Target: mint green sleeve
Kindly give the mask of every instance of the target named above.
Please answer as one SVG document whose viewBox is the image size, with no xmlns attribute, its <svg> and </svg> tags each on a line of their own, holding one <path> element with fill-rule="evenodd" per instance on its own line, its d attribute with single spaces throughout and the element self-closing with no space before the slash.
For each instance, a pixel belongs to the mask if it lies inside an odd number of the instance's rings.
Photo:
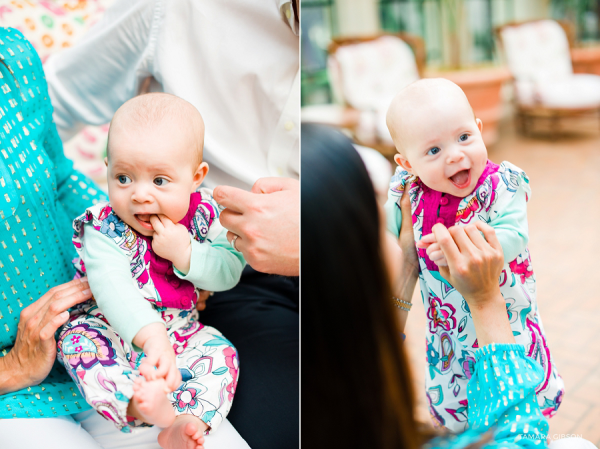
<svg viewBox="0 0 600 449">
<path fill-rule="evenodd" d="M 388 191 L 388 199 L 385 204 L 384 208 L 386 216 L 386 225 L 388 232 L 392 233 L 395 237 L 399 236 L 402 220 L 401 210 L 397 203 L 400 199 L 391 195 L 390 191 Z"/>
<path fill-rule="evenodd" d="M 190 236 L 192 248 L 190 266 L 189 272 L 185 275 L 178 270 L 174 269 L 175 274 L 180 278 L 191 282 L 198 288 L 209 291 L 223 291 L 231 289 L 239 282 L 242 271 L 246 263 L 241 252 L 235 251 L 226 239 L 227 230 L 223 229 L 217 237 L 211 242 L 200 243 Z"/>
<path fill-rule="evenodd" d="M 402 215 L 399 203 L 404 191 L 404 187 L 408 179 L 412 177 L 412 175 L 399 166 L 392 177 L 390 183 L 390 187 L 388 191 L 388 199 L 384 206 L 384 208 L 386 215 L 386 226 L 388 231 L 396 237 L 399 237 L 402 220 Z"/>
<path fill-rule="evenodd" d="M 526 249 L 529 239 L 528 235 L 527 204 L 531 195 L 529 180 L 524 172 L 508 162 L 503 162 L 500 169 L 504 170 L 504 178 L 508 179 L 510 190 L 507 186 L 506 181 L 502 181 L 504 188 L 497 191 L 499 195 L 494 206 L 497 212 L 491 219 L 488 224 L 494 228 L 497 237 L 503 249 L 505 263 L 511 262 Z"/>
<path fill-rule="evenodd" d="M 96 301 L 109 323 L 124 341 L 133 346 L 135 350 L 141 350 L 132 344 L 134 336 L 145 326 L 156 322 L 164 323 L 160 315 L 142 295 L 132 282 L 129 259 L 118 248 L 113 241 L 94 229 L 91 224 L 86 224 L 84 228 L 83 241 L 83 259 L 86 268 L 89 285 Z"/>
</svg>

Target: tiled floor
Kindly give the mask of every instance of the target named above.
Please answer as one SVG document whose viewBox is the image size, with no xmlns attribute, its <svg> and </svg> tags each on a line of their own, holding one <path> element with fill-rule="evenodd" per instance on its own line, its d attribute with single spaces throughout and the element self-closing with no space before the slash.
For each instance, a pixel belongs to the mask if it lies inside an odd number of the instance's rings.
<svg viewBox="0 0 600 449">
<path fill-rule="evenodd" d="M 550 437 L 556 434 L 578 434 L 600 447 L 600 185 L 600 131 L 597 120 L 564 123 L 564 128 L 583 130 L 556 139 L 528 138 L 515 135 L 511 123 L 506 123 L 502 129 L 502 138 L 489 152 L 490 159 L 497 163 L 507 160 L 525 170 L 530 179 L 532 194 L 528 207 L 530 249 L 537 278 L 538 302 L 546 332 L 549 347 L 566 385 L 566 394 L 557 415 L 550 420 Z M 423 420 L 429 419 L 424 392 L 425 360 L 424 347 L 425 315 L 420 297 L 416 298 L 406 328 L 408 346 L 419 401 L 418 416 Z"/>
</svg>

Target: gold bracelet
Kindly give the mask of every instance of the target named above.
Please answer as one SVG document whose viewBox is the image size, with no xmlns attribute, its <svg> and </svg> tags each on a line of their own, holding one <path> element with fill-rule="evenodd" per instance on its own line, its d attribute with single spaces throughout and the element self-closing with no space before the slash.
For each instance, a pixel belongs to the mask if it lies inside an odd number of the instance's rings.
<svg viewBox="0 0 600 449">
<path fill-rule="evenodd" d="M 404 311 L 408 312 L 411 310 L 412 304 L 413 303 L 409 302 L 403 300 L 396 297 L 392 297 L 393 302 L 395 306 Z"/>
</svg>

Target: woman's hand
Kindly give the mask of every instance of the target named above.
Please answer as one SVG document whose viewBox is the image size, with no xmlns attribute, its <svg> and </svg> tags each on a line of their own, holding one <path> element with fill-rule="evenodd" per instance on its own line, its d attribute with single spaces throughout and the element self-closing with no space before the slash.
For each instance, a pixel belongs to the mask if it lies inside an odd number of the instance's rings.
<svg viewBox="0 0 600 449">
<path fill-rule="evenodd" d="M 52 288 L 39 299 L 25 308 L 21 311 L 15 343 L 13 347 L 5 357 L 0 358 L 0 394 L 11 392 L 41 383 L 48 375 L 54 363 L 56 356 L 56 342 L 54 337 L 55 333 L 69 318 L 68 309 L 92 297 L 87 278 L 80 278 Z"/>
<path fill-rule="evenodd" d="M 499 292 L 498 282 L 504 262 L 502 248 L 492 227 L 482 222 L 464 227 L 455 226 L 448 229 L 437 223 L 432 230 L 448 263 L 447 267 L 439 266 L 440 274 L 450 282 L 465 298 L 470 306 L 477 306 L 486 303 Z"/>
<path fill-rule="evenodd" d="M 405 188 L 405 193 L 402 197 L 400 202 L 402 217 L 402 222 L 398 242 L 403 254 L 403 261 L 405 265 L 404 271 L 412 276 L 418 276 L 419 267 L 418 256 L 415 245 L 414 236 L 410 198 L 408 191 L 408 187 Z M 409 186 L 411 181 L 407 180 L 406 186 Z"/>
<path fill-rule="evenodd" d="M 478 341 L 478 346 L 482 347 L 490 343 L 514 343 L 515 341 L 508 319 L 505 301 L 500 291 L 499 284 L 499 278 L 504 264 L 503 251 L 493 228 L 481 221 L 463 228 L 455 226 L 449 229 L 445 228 L 442 224 L 436 224 L 432 229 L 448 263 L 447 267 L 439 266 L 440 274 L 450 282 L 463 296 L 469 305 Z"/>
</svg>

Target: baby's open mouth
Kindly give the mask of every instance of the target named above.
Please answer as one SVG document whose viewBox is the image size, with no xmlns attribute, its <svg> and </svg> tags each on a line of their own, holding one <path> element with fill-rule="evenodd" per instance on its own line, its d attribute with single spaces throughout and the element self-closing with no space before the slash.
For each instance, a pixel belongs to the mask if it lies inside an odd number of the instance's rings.
<svg viewBox="0 0 600 449">
<path fill-rule="evenodd" d="M 471 179 L 470 174 L 470 169 L 466 169 L 458 172 L 449 178 L 456 187 L 460 189 L 468 187 Z"/>
<path fill-rule="evenodd" d="M 134 214 L 135 217 L 142 227 L 149 230 L 153 230 L 153 228 L 150 222 L 150 219 L 151 215 L 149 214 Z"/>
</svg>

